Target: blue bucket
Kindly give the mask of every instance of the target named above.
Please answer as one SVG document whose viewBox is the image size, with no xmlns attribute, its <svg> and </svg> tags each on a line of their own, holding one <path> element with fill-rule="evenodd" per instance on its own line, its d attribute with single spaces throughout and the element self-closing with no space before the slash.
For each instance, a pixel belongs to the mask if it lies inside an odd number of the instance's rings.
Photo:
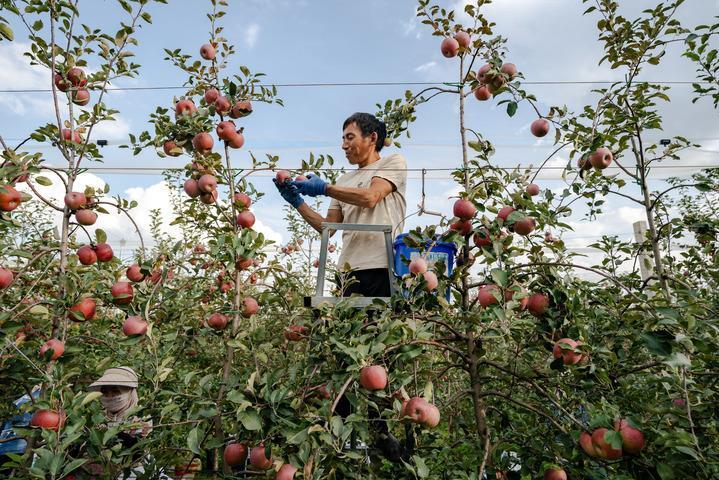
<svg viewBox="0 0 719 480">
<path fill-rule="evenodd" d="M 426 257 L 431 269 L 433 264 L 440 261 L 446 265 L 446 274 L 449 275 L 453 272 L 454 263 L 457 247 L 454 243 L 446 242 L 436 242 L 430 251 L 427 253 Z M 409 273 L 408 265 L 401 260 L 403 256 L 411 260 L 422 255 L 418 248 L 411 248 L 404 243 L 404 238 L 409 234 L 403 233 L 396 237 L 394 244 L 394 271 L 396 276 L 401 277 Z M 449 301 L 450 295 L 449 287 L 444 297 Z M 431 242 L 427 241 L 426 247 L 430 246 Z M 405 291 L 405 297 L 409 293 Z"/>
</svg>

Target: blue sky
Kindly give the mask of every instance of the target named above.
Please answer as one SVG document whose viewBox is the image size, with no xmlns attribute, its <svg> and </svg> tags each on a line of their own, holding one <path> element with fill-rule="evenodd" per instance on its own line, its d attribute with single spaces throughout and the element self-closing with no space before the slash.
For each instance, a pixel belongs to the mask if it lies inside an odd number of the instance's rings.
<svg viewBox="0 0 719 480">
<path fill-rule="evenodd" d="M 230 10 L 222 20 L 228 40 L 236 45 L 238 54 L 229 71 L 243 63 L 255 72 L 265 72 L 269 83 L 344 82 L 419 82 L 456 80 L 459 59 L 445 59 L 439 52 L 440 39 L 413 18 L 416 2 L 407 0 L 364 1 L 230 0 Z M 354 111 L 376 111 L 375 103 L 402 96 L 407 87 L 417 92 L 417 86 L 354 86 L 350 87 L 285 87 L 278 91 L 286 106 L 256 105 L 254 113 L 240 124 L 245 127 L 246 146 L 232 159 L 237 166 L 249 164 L 248 149 L 261 156 L 266 152 L 280 155 L 282 166 L 293 167 L 310 152 L 332 154 L 340 165 L 348 165 L 339 147 L 342 121 Z M 509 37 L 509 61 L 516 63 L 528 81 L 590 81 L 618 79 L 617 73 L 596 65 L 602 50 L 596 38 L 595 17 L 580 15 L 585 7 L 579 0 L 497 0 L 486 12 L 497 24 L 497 32 Z M 198 57 L 199 46 L 208 40 L 209 23 L 204 15 L 209 7 L 209 0 L 170 0 L 168 5 L 151 5 L 154 25 L 139 32 L 135 60 L 143 65 L 139 79 L 123 80 L 117 86 L 156 86 L 181 85 L 182 73 L 163 60 L 163 48 L 178 48 Z M 538 142 L 527 130 L 535 116 L 527 104 L 511 119 L 493 102 L 479 103 L 468 97 L 467 124 L 497 144 L 496 162 L 507 166 L 539 164 L 551 150 L 551 141 Z M 404 139 L 402 151 L 412 168 L 460 165 L 457 98 L 446 94 L 421 107 L 410 140 Z M 148 129 L 147 118 L 157 105 L 171 106 L 173 95 L 180 95 L 182 90 L 112 92 L 107 103 L 121 111 L 117 125 L 104 125 L 96 138 L 109 138 L 104 166 L 127 167 L 183 166 L 188 157 L 162 160 L 149 151 L 136 158 L 117 148 L 129 133 Z M 702 143 L 704 151 L 689 151 L 681 161 L 685 165 L 719 164 L 719 124 L 716 113 L 706 101 L 692 106 L 687 85 L 672 88 L 673 103 L 664 106 L 666 136 L 683 134 Z M 0 133 L 14 145 L 37 125 L 52 120 L 48 93 L 0 93 L 0 104 L 6 108 Z M 19 54 L 27 47 L 25 32 L 16 24 L 17 41 L 12 45 L 0 44 L 0 89 L 47 88 L 47 75 L 29 67 Z M 130 196 L 146 203 L 139 216 L 145 218 L 149 205 L 162 205 L 161 176 L 156 175 L 92 173 L 112 185 L 112 193 Z M 589 84 L 575 85 L 528 85 L 544 105 L 567 104 L 573 111 L 593 99 Z M 254 209 L 263 229 L 287 240 L 280 208 L 282 202 L 266 176 L 257 178 L 255 185 L 269 194 Z M 592 233 L 631 233 L 631 222 L 638 215 L 634 206 L 610 198 L 607 217 L 592 225 Z M 676 47 L 669 50 L 662 65 L 646 72 L 643 78 L 656 81 L 693 80 L 695 70 Z M 114 31 L 121 14 L 112 1 L 81 1 L 84 22 Z M 428 181 L 428 208 L 450 213 L 452 200 L 447 197 L 457 191 L 445 172 Z M 703 22 L 719 10 L 718 0 L 688 0 L 681 16 L 688 26 Z M 420 184 L 416 173 L 410 173 L 407 192 L 408 214 L 419 201 Z M 109 221 L 104 225 L 113 240 L 122 237 L 126 227 Z M 556 172 L 543 176 L 540 183 L 545 188 L 560 188 Z M 49 163 L 57 163 L 49 147 L 30 143 L 27 148 L 47 152 Z M 657 3 L 639 0 L 628 2 L 633 12 Z M 578 232 L 567 234 L 567 239 L 576 236 L 575 247 L 589 242 Z M 408 226 L 426 223 L 434 217 L 414 217 Z M 438 2 L 448 8 L 462 6 L 463 1 Z M 555 164 L 563 165 L 567 155 L 560 155 Z"/>
</svg>

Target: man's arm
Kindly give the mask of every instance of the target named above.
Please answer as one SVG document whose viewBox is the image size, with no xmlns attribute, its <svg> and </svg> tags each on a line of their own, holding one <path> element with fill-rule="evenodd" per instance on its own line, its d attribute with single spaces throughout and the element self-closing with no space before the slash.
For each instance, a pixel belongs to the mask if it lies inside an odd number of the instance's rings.
<svg viewBox="0 0 719 480">
<path fill-rule="evenodd" d="M 306 203 L 302 203 L 297 209 L 298 212 L 306 222 L 316 230 L 321 233 L 322 229 L 321 222 L 327 222 L 342 223 L 343 219 L 342 213 L 340 209 L 329 209 L 326 217 L 322 217 L 319 213 L 314 210 Z M 334 235 L 335 231 L 330 229 L 329 235 L 330 237 Z"/>
<path fill-rule="evenodd" d="M 384 198 L 395 190 L 395 186 L 389 181 L 380 177 L 373 177 L 369 188 L 362 188 L 344 187 L 336 185 L 328 184 L 326 188 L 326 195 L 343 202 L 367 208 L 372 208 Z"/>
</svg>

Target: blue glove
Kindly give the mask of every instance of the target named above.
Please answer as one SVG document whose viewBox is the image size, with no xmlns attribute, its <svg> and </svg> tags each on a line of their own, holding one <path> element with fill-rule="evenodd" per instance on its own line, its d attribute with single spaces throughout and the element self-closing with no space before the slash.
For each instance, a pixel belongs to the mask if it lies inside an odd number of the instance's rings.
<svg viewBox="0 0 719 480">
<path fill-rule="evenodd" d="M 324 181 L 315 174 L 309 174 L 307 180 L 301 181 L 292 181 L 288 182 L 290 185 L 295 187 L 300 194 L 315 197 L 319 195 L 326 195 L 327 182 Z"/>
<path fill-rule="evenodd" d="M 297 187 L 292 186 L 289 181 L 282 184 L 278 183 L 276 179 L 272 179 L 278 190 L 283 198 L 296 209 L 300 207 L 304 203 L 304 199 L 299 195 Z"/>
</svg>

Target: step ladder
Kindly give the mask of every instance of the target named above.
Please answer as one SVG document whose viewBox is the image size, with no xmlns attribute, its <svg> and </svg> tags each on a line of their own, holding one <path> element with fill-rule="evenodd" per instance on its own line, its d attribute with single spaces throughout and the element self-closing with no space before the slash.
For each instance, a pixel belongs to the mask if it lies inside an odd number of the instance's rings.
<svg viewBox="0 0 719 480">
<path fill-rule="evenodd" d="M 384 234 L 388 265 L 388 271 L 391 296 L 397 292 L 396 281 L 393 274 L 394 258 L 394 252 L 392 244 L 392 225 L 357 224 L 322 222 L 320 253 L 316 291 L 314 296 L 304 297 L 304 307 L 318 308 L 324 305 L 336 305 L 340 302 L 351 307 L 362 308 L 369 306 L 377 299 L 389 304 L 391 297 L 344 297 L 324 296 L 324 289 L 329 237 L 329 230 L 373 231 L 380 232 Z"/>
</svg>

